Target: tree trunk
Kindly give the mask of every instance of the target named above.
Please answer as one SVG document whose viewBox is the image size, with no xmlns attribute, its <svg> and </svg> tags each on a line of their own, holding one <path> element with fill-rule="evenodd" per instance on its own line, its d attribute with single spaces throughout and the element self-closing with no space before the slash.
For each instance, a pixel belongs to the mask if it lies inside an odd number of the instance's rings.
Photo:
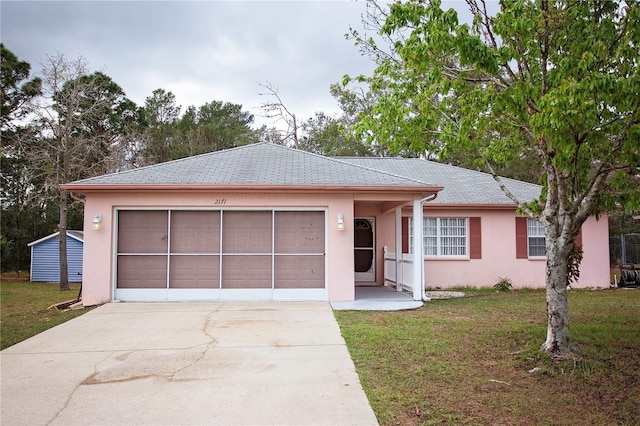
<svg viewBox="0 0 640 426">
<path fill-rule="evenodd" d="M 546 296 L 548 324 L 546 340 L 541 349 L 553 357 L 563 357 L 573 355 L 574 350 L 570 343 L 568 299 L 569 269 L 569 254 L 573 246 L 574 242 L 564 234 L 559 235 L 547 228 L 546 238 L 547 258 L 545 282 L 546 286 Z"/>
<path fill-rule="evenodd" d="M 67 225 L 68 203 L 67 191 L 63 189 L 60 189 L 59 196 L 60 207 L 59 222 L 58 226 L 60 234 L 59 252 L 60 266 L 60 290 L 70 290 L 68 278 L 67 247 Z"/>
</svg>

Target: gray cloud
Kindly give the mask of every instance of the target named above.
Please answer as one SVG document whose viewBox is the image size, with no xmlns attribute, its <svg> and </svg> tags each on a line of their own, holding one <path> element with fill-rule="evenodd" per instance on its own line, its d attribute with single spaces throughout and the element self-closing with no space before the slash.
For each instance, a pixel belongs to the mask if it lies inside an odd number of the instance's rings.
<svg viewBox="0 0 640 426">
<path fill-rule="evenodd" d="M 371 73 L 374 63 L 362 57 L 352 43 L 343 37 L 350 27 L 361 28 L 361 15 L 365 10 L 365 2 L 302 2 L 112 2 L 4 1 L 0 4 L 2 42 L 21 59 L 30 62 L 35 73 L 40 69 L 40 64 L 47 54 L 63 53 L 71 58 L 84 55 L 93 70 L 102 70 L 121 86 L 130 98 L 141 105 L 154 89 L 161 88 L 173 92 L 183 108 L 216 100 L 240 103 L 244 109 L 256 115 L 260 113 L 259 106 L 265 99 L 257 94 L 262 90 L 257 83 L 269 81 L 278 86 L 283 100 L 299 117 L 308 118 L 316 111 L 338 112 L 337 104 L 329 94 L 329 84 L 340 81 L 344 74 Z"/>
</svg>

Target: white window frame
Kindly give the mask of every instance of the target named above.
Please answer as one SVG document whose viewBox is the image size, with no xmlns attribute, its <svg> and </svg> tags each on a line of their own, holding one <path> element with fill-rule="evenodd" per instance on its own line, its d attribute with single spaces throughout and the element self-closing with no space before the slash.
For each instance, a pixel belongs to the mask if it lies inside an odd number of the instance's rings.
<svg viewBox="0 0 640 426">
<path fill-rule="evenodd" d="M 465 259 L 469 259 L 469 222 L 467 217 L 423 217 L 423 250 L 425 258 L 442 258 Z M 413 219 L 409 217 L 409 253 L 413 253 Z M 446 238 L 464 238 L 464 245 L 445 245 Z M 444 230 L 451 229 L 459 229 L 462 228 L 464 234 L 449 234 Z M 455 254 L 444 254 L 448 247 L 460 252 Z M 458 222 L 462 221 L 462 227 L 460 223 L 456 225 L 444 225 L 448 221 L 454 221 Z"/>
<path fill-rule="evenodd" d="M 528 257 L 538 258 L 542 258 L 546 257 L 546 236 L 544 227 L 537 219 L 527 218 L 527 249 Z M 542 247 L 542 253 L 538 252 Z M 538 245 L 534 243 L 538 241 Z M 542 245 L 539 244 L 541 240 Z"/>
</svg>

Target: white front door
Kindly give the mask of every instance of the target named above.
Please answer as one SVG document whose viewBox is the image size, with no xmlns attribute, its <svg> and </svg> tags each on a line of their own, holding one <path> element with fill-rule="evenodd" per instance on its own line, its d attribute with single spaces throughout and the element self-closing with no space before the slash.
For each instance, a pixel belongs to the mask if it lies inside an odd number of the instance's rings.
<svg viewBox="0 0 640 426">
<path fill-rule="evenodd" d="M 375 281 L 375 218 L 354 218 L 354 248 L 355 282 L 371 282 Z"/>
</svg>

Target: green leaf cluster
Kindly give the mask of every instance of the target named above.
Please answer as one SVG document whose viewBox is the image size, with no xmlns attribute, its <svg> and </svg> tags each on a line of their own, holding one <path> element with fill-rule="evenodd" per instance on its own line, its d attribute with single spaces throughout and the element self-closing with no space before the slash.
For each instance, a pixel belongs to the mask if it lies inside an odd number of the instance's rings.
<svg viewBox="0 0 640 426">
<path fill-rule="evenodd" d="M 383 93 L 369 115 L 362 115 L 355 127 L 356 132 L 396 152 L 409 147 L 417 152 L 434 153 L 444 160 L 466 153 L 465 164 L 478 167 L 483 164 L 491 170 L 506 170 L 510 164 L 527 158 L 546 188 L 538 201 L 559 213 L 566 211 L 580 222 L 617 202 L 638 207 L 638 182 L 640 158 L 640 77 L 637 70 L 640 53 L 640 8 L 637 1 L 624 2 L 530 1 L 504 0 L 493 15 L 487 11 L 484 2 L 469 1 L 472 22 L 462 24 L 455 9 L 443 10 L 440 1 L 412 1 L 391 3 L 379 34 L 393 38 L 392 51 L 366 80 L 372 88 Z M 535 211 L 523 203 L 519 206 L 531 215 L 541 216 L 540 210 Z"/>
</svg>

